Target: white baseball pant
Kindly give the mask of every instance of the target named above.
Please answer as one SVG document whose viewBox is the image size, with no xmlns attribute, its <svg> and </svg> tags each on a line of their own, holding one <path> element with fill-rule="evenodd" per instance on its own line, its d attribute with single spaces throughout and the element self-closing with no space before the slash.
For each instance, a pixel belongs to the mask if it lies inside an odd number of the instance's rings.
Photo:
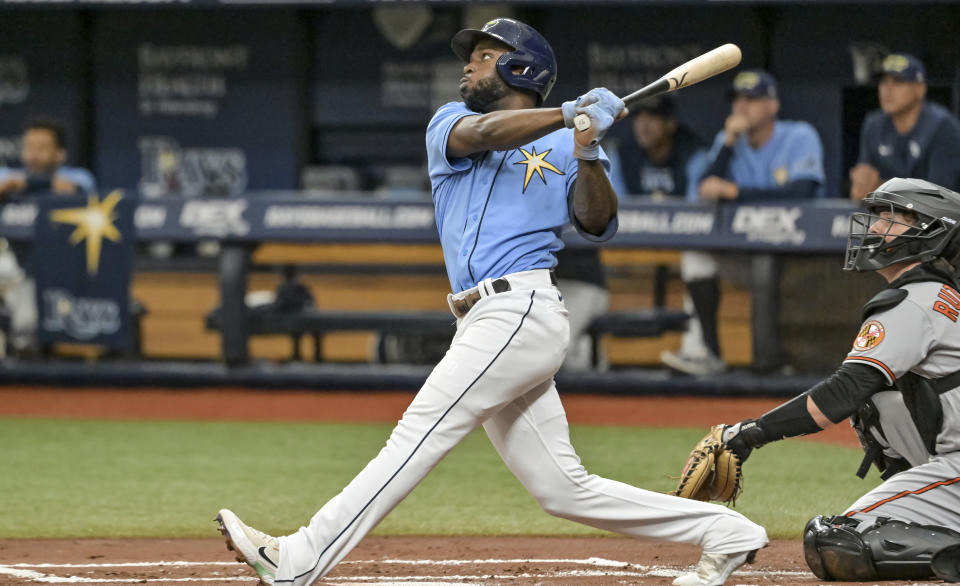
<svg viewBox="0 0 960 586">
<path fill-rule="evenodd" d="M 280 540 L 281 557 L 275 583 L 305 585 L 322 577 L 355 547 L 464 437 L 481 424 L 508 467 L 547 512 L 560 517 L 631 536 L 695 544 L 712 553 L 732 553 L 757 549 L 768 543 L 764 529 L 738 513 L 721 506 L 652 492 L 587 473 L 570 442 L 568 424 L 553 378 L 563 360 L 568 338 L 567 313 L 546 269 L 507 275 L 512 290 L 494 295 L 491 287 L 481 287 L 482 298 L 460 322 L 449 351 L 429 376 L 378 455 L 342 491 L 315 514 L 307 526 Z"/>
</svg>

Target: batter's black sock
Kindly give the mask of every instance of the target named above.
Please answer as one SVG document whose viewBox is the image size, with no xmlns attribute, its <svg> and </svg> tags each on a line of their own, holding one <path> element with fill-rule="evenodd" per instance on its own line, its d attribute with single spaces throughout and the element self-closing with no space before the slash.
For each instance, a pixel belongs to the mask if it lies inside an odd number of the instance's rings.
<svg viewBox="0 0 960 586">
<path fill-rule="evenodd" d="M 706 346 L 715 356 L 720 357 L 720 351 L 718 339 L 717 315 L 720 298 L 719 280 L 715 278 L 692 280 L 686 283 L 687 290 L 693 303 L 694 309 L 699 320 L 704 341 Z"/>
</svg>

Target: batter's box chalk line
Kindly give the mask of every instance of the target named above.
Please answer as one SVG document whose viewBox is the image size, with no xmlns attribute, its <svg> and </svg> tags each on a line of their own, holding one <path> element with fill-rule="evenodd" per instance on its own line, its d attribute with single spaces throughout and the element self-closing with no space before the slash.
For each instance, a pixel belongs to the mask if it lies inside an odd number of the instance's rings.
<svg viewBox="0 0 960 586">
<path fill-rule="evenodd" d="M 467 560 L 458 559 L 440 560 L 413 559 L 349 560 L 340 563 L 344 565 L 398 565 L 429 567 L 448 567 L 476 565 L 535 564 L 551 564 L 585 566 L 592 569 L 560 570 L 540 573 L 459 575 L 390 577 L 381 575 L 332 577 L 327 578 L 326 583 L 348 585 L 363 583 L 372 583 L 384 586 L 392 584 L 406 586 L 447 586 L 455 584 L 496 581 L 505 582 L 522 579 L 552 579 L 598 577 L 640 578 L 653 576 L 660 577 L 675 577 L 687 570 L 657 566 L 650 566 L 596 557 L 581 559 L 489 559 Z M 236 562 L 211 561 L 155 561 L 151 562 L 86 563 L 67 564 L 43 563 L 21 563 L 0 565 L 0 574 L 21 579 L 26 583 L 71 584 L 78 583 L 98 584 L 239 582 L 257 582 L 253 576 L 221 576 L 215 571 L 209 576 L 174 578 L 106 578 L 57 575 L 36 571 L 58 569 L 63 570 L 78 569 L 183 567 L 240 568 Z M 809 572 L 740 570 L 734 574 L 741 577 L 788 577 L 809 575 Z"/>
</svg>

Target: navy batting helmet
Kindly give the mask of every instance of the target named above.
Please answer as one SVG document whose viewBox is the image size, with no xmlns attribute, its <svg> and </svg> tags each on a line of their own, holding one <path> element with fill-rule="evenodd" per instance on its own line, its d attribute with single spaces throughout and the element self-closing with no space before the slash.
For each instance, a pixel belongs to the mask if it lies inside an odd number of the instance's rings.
<svg viewBox="0 0 960 586">
<path fill-rule="evenodd" d="M 919 179 L 892 178 L 866 196 L 863 202 L 866 211 L 854 213 L 851 221 L 844 269 L 863 271 L 876 270 L 897 263 L 909 261 L 930 262 L 941 257 L 953 265 L 956 261 L 958 238 L 960 234 L 960 194 L 935 184 Z M 870 232 L 870 227 L 882 219 L 889 220 L 880 225 L 886 228 L 885 233 Z M 912 217 L 908 223 L 893 219 L 895 211 Z M 903 224 L 906 229 L 895 236 L 890 232 L 893 224 Z M 887 211 L 886 219 L 880 215 Z"/>
<path fill-rule="evenodd" d="M 497 62 L 497 70 L 501 78 L 511 87 L 534 91 L 539 97 L 538 105 L 543 103 L 557 79 L 557 63 L 553 50 L 545 38 L 531 26 L 511 18 L 500 18 L 487 22 L 481 30 L 465 29 L 457 33 L 451 41 L 452 51 L 462 60 L 468 62 L 472 51 L 477 42 L 483 39 L 492 39 L 510 46 L 513 50 L 500 56 Z M 518 74 L 513 72 L 513 66 L 524 67 Z"/>
</svg>

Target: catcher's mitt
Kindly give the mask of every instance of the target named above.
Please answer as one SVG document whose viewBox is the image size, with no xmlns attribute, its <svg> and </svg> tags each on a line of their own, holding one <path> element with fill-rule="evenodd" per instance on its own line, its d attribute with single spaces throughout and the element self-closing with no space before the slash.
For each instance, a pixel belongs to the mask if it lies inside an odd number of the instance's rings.
<svg viewBox="0 0 960 586">
<path fill-rule="evenodd" d="M 677 489 L 672 494 L 681 497 L 704 501 L 711 500 L 734 503 L 742 490 L 742 468 L 740 459 L 722 440 L 723 425 L 715 425 L 710 431 L 694 448 L 690 454 L 683 469 Z"/>
</svg>

